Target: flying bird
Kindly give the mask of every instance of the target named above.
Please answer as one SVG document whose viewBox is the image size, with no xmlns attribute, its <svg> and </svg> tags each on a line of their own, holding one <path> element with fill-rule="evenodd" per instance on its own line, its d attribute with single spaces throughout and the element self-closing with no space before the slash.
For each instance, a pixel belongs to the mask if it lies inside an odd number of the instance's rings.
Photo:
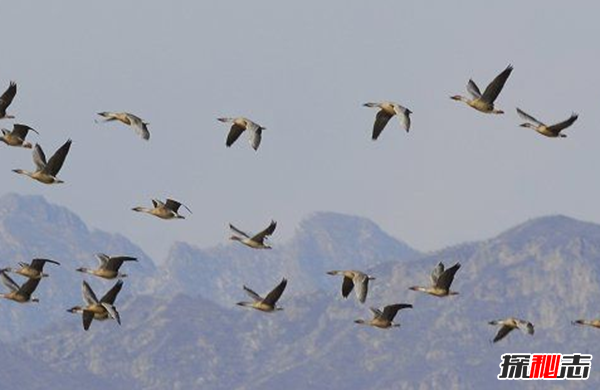
<svg viewBox="0 0 600 390">
<path fill-rule="evenodd" d="M 388 122 L 393 116 L 397 115 L 403 128 L 409 133 L 411 122 L 410 115 L 412 111 L 396 103 L 385 101 L 387 102 L 375 103 L 366 103 L 362 105 L 366 107 L 376 108 L 380 109 L 376 115 L 376 117 L 373 128 L 372 140 L 376 140 L 384 129 Z"/>
<path fill-rule="evenodd" d="M 281 282 L 270 292 L 269 292 L 265 298 L 263 298 L 251 289 L 244 285 L 243 288 L 246 293 L 252 298 L 253 302 L 238 302 L 237 305 L 245 307 L 249 307 L 260 311 L 267 312 L 272 312 L 282 310 L 284 310 L 276 305 L 277 301 L 279 300 L 287 285 L 287 281 L 284 277 Z"/>
<path fill-rule="evenodd" d="M 4 293 L 0 294 L 0 298 L 4 298 L 10 300 L 20 303 L 33 302 L 39 302 L 38 298 L 31 296 L 37 287 L 41 279 L 39 278 L 31 278 L 27 280 L 24 284 L 20 286 L 12 279 L 6 274 L 5 270 L 0 270 L 0 282 L 11 291 L 8 293 Z"/>
<path fill-rule="evenodd" d="M 33 259 L 30 264 L 23 262 L 18 262 L 20 268 L 14 270 L 11 268 L 6 268 L 5 271 L 8 272 L 12 272 L 28 278 L 39 279 L 44 277 L 48 277 L 49 275 L 43 272 L 44 265 L 47 263 L 55 264 L 56 265 L 60 265 L 60 263 L 56 261 L 48 259 L 41 259 Z"/>
<path fill-rule="evenodd" d="M 6 129 L 1 129 L 2 133 L 2 136 L 0 136 L 0 140 L 9 146 L 20 147 L 31 149 L 33 144 L 25 141 L 25 139 L 29 131 L 33 131 L 37 134 L 40 134 L 35 130 L 27 125 L 19 124 L 14 124 L 12 132 Z"/>
<path fill-rule="evenodd" d="M 6 112 L 7 109 L 12 102 L 17 92 L 17 86 L 15 82 L 11 81 L 8 88 L 0 98 L 0 119 L 12 119 L 15 117 L 12 115 L 8 115 Z"/>
<path fill-rule="evenodd" d="M 217 118 L 219 122 L 228 123 L 233 123 L 228 134 L 226 142 L 226 146 L 229 147 L 235 142 L 244 131 L 247 131 L 250 144 L 254 150 L 257 150 L 261 142 L 262 136 L 262 131 L 267 129 L 248 119 L 243 117 L 229 118 L 224 117 L 222 118 Z"/>
<path fill-rule="evenodd" d="M 101 253 L 95 255 L 99 263 L 98 268 L 96 269 L 90 269 L 83 267 L 75 269 L 76 271 L 89 274 L 106 279 L 124 278 L 128 276 L 127 274 L 118 272 L 124 262 L 133 261 L 138 261 L 137 258 L 126 256 L 111 256 Z"/>
<path fill-rule="evenodd" d="M 238 229 L 230 223 L 229 226 L 234 235 L 230 236 L 230 239 L 233 240 L 238 241 L 247 246 L 254 249 L 271 249 L 272 247 L 268 245 L 264 242 L 267 237 L 273 234 L 276 228 L 277 224 L 275 221 L 271 221 L 269 226 L 259 233 L 254 235 L 250 235 Z"/>
<path fill-rule="evenodd" d="M 376 308 L 369 308 L 373 314 L 373 319 L 366 321 L 362 319 L 355 320 L 355 323 L 385 329 L 393 327 L 400 327 L 399 323 L 397 324 L 393 322 L 394 319 L 399 310 L 414 307 L 410 304 L 394 304 L 383 307 L 383 311 Z"/>
<path fill-rule="evenodd" d="M 97 114 L 107 119 L 102 120 L 102 122 L 107 122 L 117 120 L 129 126 L 131 126 L 140 137 L 145 140 L 149 140 L 150 134 L 148 128 L 149 123 L 137 116 L 129 113 L 123 112 L 101 112 Z"/>
<path fill-rule="evenodd" d="M 526 332 L 527 334 L 532 335 L 534 334 L 534 327 L 532 323 L 521 319 L 511 317 L 506 319 L 490 321 L 489 324 L 492 325 L 500 325 L 501 327 L 492 341 L 494 343 L 495 343 L 506 337 L 511 331 L 515 329 L 519 329 Z"/>
<path fill-rule="evenodd" d="M 30 172 L 20 169 L 12 170 L 16 173 L 28 176 L 33 179 L 45 184 L 54 184 L 65 183 L 56 177 L 62 167 L 70 148 L 72 141 L 69 140 L 59 148 L 50 159 L 47 163 L 46 161 L 46 157 L 40 145 L 36 144 L 33 151 L 33 160 L 36 166 L 36 171 Z"/>
<path fill-rule="evenodd" d="M 453 266 L 447 269 L 446 270 L 443 263 L 439 262 L 430 275 L 431 286 L 427 287 L 414 286 L 409 288 L 411 290 L 424 292 L 434 296 L 441 297 L 452 295 L 457 295 L 458 293 L 449 289 L 454 279 L 455 274 L 461 267 L 460 263 L 457 263 Z"/>
<path fill-rule="evenodd" d="M 589 320 L 579 319 L 580 320 L 573 321 L 572 324 L 575 325 L 579 325 L 588 326 L 600 329 L 600 319 Z"/>
<path fill-rule="evenodd" d="M 168 199 L 164 202 L 154 199 L 152 198 L 153 208 L 138 207 L 134 207 L 132 210 L 137 212 L 141 212 L 150 214 L 159 218 L 168 220 L 171 219 L 185 219 L 185 216 L 180 215 L 178 212 L 180 207 L 182 206 L 191 213 L 191 210 L 186 206 L 179 202 L 172 199 Z"/>
<path fill-rule="evenodd" d="M 473 108 L 484 113 L 503 114 L 504 111 L 495 108 L 494 103 L 504 86 L 513 69 L 514 68 L 510 65 L 503 71 L 488 85 L 483 94 L 481 94 L 480 90 L 472 79 L 470 79 L 467 85 L 467 90 L 471 96 L 471 98 L 458 95 L 452 96 L 451 99 L 461 101 Z"/>
<path fill-rule="evenodd" d="M 83 280 L 82 287 L 82 295 L 86 306 L 75 306 L 67 310 L 68 312 L 76 314 L 82 314 L 83 327 L 86 332 L 94 319 L 102 321 L 104 320 L 111 319 L 116 320 L 119 325 L 121 325 L 121 321 L 119 313 L 114 305 L 115 300 L 121 289 L 123 284 L 123 280 L 118 280 L 114 286 L 99 300 L 87 282 Z"/>
<path fill-rule="evenodd" d="M 360 271 L 352 270 L 335 270 L 327 272 L 327 274 L 332 275 L 343 275 L 342 290 L 342 296 L 346 299 L 354 288 L 355 290 L 356 296 L 358 300 L 363 304 L 366 300 L 368 289 L 369 280 L 374 280 L 375 278 L 364 273 Z"/>
<path fill-rule="evenodd" d="M 520 127 L 530 128 L 547 137 L 556 138 L 556 137 L 565 138 L 568 136 L 561 133 L 561 131 L 571 126 L 578 118 L 578 114 L 572 113 L 569 119 L 563 121 L 549 126 L 537 120 L 537 119 L 521 110 L 522 109 L 517 108 L 516 110 L 520 117 L 528 122 L 521 124 Z"/>
</svg>

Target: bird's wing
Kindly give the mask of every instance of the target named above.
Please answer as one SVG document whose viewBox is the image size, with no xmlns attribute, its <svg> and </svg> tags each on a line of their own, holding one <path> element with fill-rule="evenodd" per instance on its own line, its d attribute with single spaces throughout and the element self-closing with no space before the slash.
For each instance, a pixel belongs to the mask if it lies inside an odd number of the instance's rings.
<svg viewBox="0 0 600 390">
<path fill-rule="evenodd" d="M 519 319 L 518 321 L 517 319 L 517 324 L 520 330 L 521 330 L 527 333 L 527 334 L 532 335 L 534 334 L 534 327 L 532 323 L 531 322 Z"/>
<path fill-rule="evenodd" d="M 288 281 L 284 278 L 272 291 L 268 293 L 263 302 L 269 305 L 274 306 L 281 296 L 286 287 Z"/>
<path fill-rule="evenodd" d="M 46 173 L 56 177 L 62 167 L 70 148 L 72 140 L 69 140 L 59 148 L 50 159 L 44 170 Z"/>
<path fill-rule="evenodd" d="M 391 305 L 385 306 L 381 317 L 382 319 L 390 321 L 394 321 L 393 320 L 399 310 L 407 308 L 411 308 L 414 307 L 410 304 L 395 304 Z"/>
<path fill-rule="evenodd" d="M 347 298 L 353 289 L 354 288 L 354 284 L 353 279 L 346 276 L 343 277 L 342 288 L 342 297 Z"/>
<path fill-rule="evenodd" d="M 123 285 L 123 281 L 122 280 L 118 280 L 112 288 L 101 298 L 100 303 L 105 303 L 110 305 L 114 305 L 114 302 L 117 296 L 121 290 Z"/>
<path fill-rule="evenodd" d="M 106 268 L 107 270 L 114 271 L 118 271 L 122 264 L 126 261 L 137 261 L 137 258 L 126 256 L 118 256 L 114 257 L 110 257 L 107 263 Z"/>
<path fill-rule="evenodd" d="M 248 131 L 249 141 L 251 145 L 251 147 L 255 150 L 257 150 L 260 145 L 262 138 L 262 132 L 263 128 L 255 123 L 250 121 L 249 120 L 247 126 L 246 130 Z"/>
<path fill-rule="evenodd" d="M 1 271 L 0 274 L 0 282 L 10 290 L 14 292 L 19 290 L 19 286 L 15 283 L 13 279 L 8 276 L 5 271 Z"/>
<path fill-rule="evenodd" d="M 102 253 L 99 253 L 95 255 L 95 256 L 98 261 L 99 265 L 99 268 L 106 269 L 107 266 L 110 259 L 111 258 L 107 255 Z"/>
<path fill-rule="evenodd" d="M 386 111 L 382 110 L 381 110 L 376 114 L 376 118 L 374 124 L 372 136 L 372 139 L 375 140 L 377 139 L 385 127 L 392 116 L 393 115 L 389 115 Z"/>
<path fill-rule="evenodd" d="M 8 107 L 12 102 L 17 92 L 17 87 L 16 83 L 10 81 L 10 85 L 0 98 L 0 112 L 5 112 Z"/>
<path fill-rule="evenodd" d="M 499 74 L 486 88 L 483 94 L 481 99 L 486 102 L 490 104 L 494 102 L 502 90 L 505 84 L 513 69 L 513 68 L 510 64 L 506 69 Z"/>
<path fill-rule="evenodd" d="M 106 303 L 102 302 L 101 304 L 107 311 L 109 315 L 112 319 L 116 320 L 119 325 L 121 325 L 120 315 L 119 314 L 115 307 L 111 304 Z"/>
<path fill-rule="evenodd" d="M 183 206 L 188 212 L 192 213 L 190 209 L 185 205 L 179 202 L 172 199 L 167 199 L 165 203 L 165 207 L 177 213 L 180 207 Z"/>
<path fill-rule="evenodd" d="M 30 265 L 30 267 L 36 270 L 41 272 L 42 271 L 45 264 L 46 263 L 52 263 L 58 265 L 60 265 L 60 263 L 56 261 L 48 259 L 33 259 Z"/>
<path fill-rule="evenodd" d="M 148 131 L 147 123 L 145 122 L 140 118 L 132 114 L 127 114 L 127 115 L 132 126 L 136 133 L 137 134 L 145 140 L 149 140 L 150 136 L 149 129 Z"/>
<path fill-rule="evenodd" d="M 91 325 L 92 322 L 94 317 L 94 313 L 90 311 L 84 310 L 83 309 L 82 318 L 84 331 L 85 330 L 87 331 Z"/>
<path fill-rule="evenodd" d="M 496 335 L 493 340 L 494 344 L 495 343 L 499 341 L 508 335 L 514 328 L 511 327 L 506 325 L 503 325 L 498 331 Z"/>
<path fill-rule="evenodd" d="M 478 87 L 475 82 L 471 79 L 469 79 L 467 86 L 467 91 L 470 93 L 472 97 L 476 99 L 481 98 L 481 93 Z"/>
<path fill-rule="evenodd" d="M 256 242 L 263 243 L 265 237 L 272 235 L 276 228 L 277 224 L 275 221 L 271 221 L 270 225 L 262 231 L 258 233 L 251 238 L 251 240 Z"/>
<path fill-rule="evenodd" d="M 560 131 L 564 130 L 564 129 L 569 127 L 577 120 L 578 116 L 578 115 L 574 113 L 572 114 L 571 114 L 570 118 L 566 120 L 550 126 L 549 125 L 548 130 L 556 134 L 560 133 Z"/>
<path fill-rule="evenodd" d="M 394 110 L 400 121 L 401 125 L 406 131 L 407 132 L 409 132 L 411 123 L 411 120 L 409 115 L 410 111 L 404 107 L 400 106 L 401 105 L 394 104 Z"/>
<path fill-rule="evenodd" d="M 370 310 L 373 314 L 375 318 L 380 318 L 383 314 L 383 312 L 377 308 L 371 307 L 370 306 Z"/>
<path fill-rule="evenodd" d="M 43 151 L 43 150 L 39 144 L 36 144 L 33 151 L 33 159 L 34 163 L 39 171 L 43 170 L 47 165 L 47 162 L 46 157 Z"/>
<path fill-rule="evenodd" d="M 430 275 L 431 283 L 434 287 L 436 285 L 438 280 L 439 280 L 440 275 L 443 273 L 445 268 L 443 263 L 440 261 L 432 271 Z"/>
<path fill-rule="evenodd" d="M 249 234 L 248 234 L 243 231 L 242 231 L 234 226 L 235 225 L 229 224 L 230 230 L 234 231 L 233 232 L 246 238 L 250 238 Z"/>
<path fill-rule="evenodd" d="M 516 108 L 518 115 L 523 119 L 527 121 L 529 121 L 539 126 L 544 125 L 544 124 L 532 116 L 528 114 L 519 108 Z"/>
<path fill-rule="evenodd" d="M 236 141 L 246 128 L 234 123 L 230 129 L 226 141 L 226 146 L 229 147 Z"/>
<path fill-rule="evenodd" d="M 243 288 L 246 293 L 255 301 L 261 301 L 264 299 L 254 291 L 246 286 L 244 284 Z"/>
<path fill-rule="evenodd" d="M 13 126 L 12 135 L 16 136 L 21 139 L 24 140 L 30 130 L 38 134 L 39 134 L 37 131 L 26 125 L 20 124 L 14 124 Z"/>
<path fill-rule="evenodd" d="M 369 279 L 367 275 L 362 273 L 358 273 L 353 280 L 353 282 L 356 287 L 355 293 L 360 302 L 363 303 L 366 301 L 367 296 Z"/>
<path fill-rule="evenodd" d="M 87 305 L 91 305 L 98 304 L 99 302 L 95 294 L 89 284 L 85 281 L 83 281 L 82 284 L 82 293 L 83 299 L 86 303 Z"/>
<path fill-rule="evenodd" d="M 435 285 L 437 287 L 442 289 L 449 290 L 454 278 L 455 274 L 461 266 L 459 262 L 453 266 L 445 270 L 439 277 Z"/>
<path fill-rule="evenodd" d="M 19 292 L 20 293 L 24 295 L 29 296 L 34 292 L 41 280 L 41 279 L 37 278 L 37 279 L 30 278 L 20 287 Z"/>
</svg>

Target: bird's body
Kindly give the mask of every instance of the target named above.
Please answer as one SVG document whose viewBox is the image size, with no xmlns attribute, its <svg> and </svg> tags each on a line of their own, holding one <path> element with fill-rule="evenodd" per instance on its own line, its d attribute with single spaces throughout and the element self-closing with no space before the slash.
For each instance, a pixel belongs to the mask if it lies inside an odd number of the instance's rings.
<svg viewBox="0 0 600 390">
<path fill-rule="evenodd" d="M 520 125 L 521 127 L 530 128 L 543 135 L 547 137 L 554 138 L 563 138 L 567 137 L 566 135 L 561 133 L 561 131 L 569 127 L 578 119 L 578 115 L 574 113 L 571 114 L 570 118 L 561 122 L 551 125 L 547 125 L 541 122 L 532 116 L 526 113 L 522 109 L 517 108 L 516 110 L 520 117 L 529 122 L 527 122 Z"/>
<path fill-rule="evenodd" d="M 505 112 L 495 107 L 494 103 L 504 86 L 513 69 L 513 68 L 510 64 L 506 69 L 497 76 L 486 88 L 483 94 L 480 91 L 476 84 L 471 78 L 467 85 L 467 89 L 471 96 L 470 98 L 459 95 L 452 96 L 451 99 L 464 102 L 471 107 L 483 113 L 502 114 Z"/>
<path fill-rule="evenodd" d="M 379 309 L 375 308 L 369 308 L 373 314 L 373 318 L 370 320 L 365 320 L 361 319 L 355 320 L 355 323 L 385 329 L 393 327 L 400 327 L 400 323 L 394 323 L 393 321 L 398 311 L 402 309 L 414 307 L 410 304 L 394 304 L 383 307 L 383 311 Z"/>
<path fill-rule="evenodd" d="M 26 148 L 31 149 L 33 145 L 25 140 L 25 139 L 29 131 L 33 131 L 37 134 L 40 134 L 35 130 L 27 125 L 19 124 L 14 124 L 12 132 L 6 129 L 2 129 L 2 136 L 0 136 L 0 140 L 9 146 Z"/>
<path fill-rule="evenodd" d="M 276 305 L 287 285 L 287 281 L 285 278 L 270 292 L 269 292 L 265 298 L 262 297 L 248 287 L 243 286 L 244 291 L 252 298 L 253 302 L 238 302 L 237 305 L 252 308 L 264 312 L 272 312 L 282 310 L 284 310 Z"/>
<path fill-rule="evenodd" d="M 262 138 L 262 131 L 266 129 L 266 128 L 244 117 L 240 117 L 232 118 L 224 117 L 222 118 L 217 118 L 220 122 L 232 124 L 226 140 L 226 146 L 229 147 L 235 142 L 244 131 L 248 131 L 249 140 L 251 147 L 256 151 L 260 145 Z"/>
<path fill-rule="evenodd" d="M 230 224 L 228 224 L 234 235 L 230 236 L 230 240 L 238 241 L 247 246 L 254 249 L 271 249 L 271 246 L 265 243 L 265 239 L 269 236 L 273 234 L 276 228 L 277 224 L 275 221 L 271 221 L 270 225 L 262 231 L 254 235 L 250 235 Z"/>
<path fill-rule="evenodd" d="M 372 139 L 376 140 L 384 129 L 388 122 L 393 116 L 397 115 L 403 128 L 409 133 L 411 122 L 410 115 L 412 111 L 396 103 L 387 101 L 386 102 L 376 103 L 366 103 L 362 105 L 366 107 L 377 108 L 381 109 L 377 113 L 373 128 Z"/>
<path fill-rule="evenodd" d="M 60 147 L 48 161 L 47 161 L 44 153 L 40 145 L 36 144 L 33 151 L 33 159 L 37 169 L 33 172 L 26 171 L 21 169 L 15 169 L 13 172 L 27 176 L 35 180 L 45 184 L 58 184 L 64 182 L 56 177 L 62 167 L 71 146 L 71 140 L 69 140 Z"/>
<path fill-rule="evenodd" d="M 41 279 L 42 278 L 31 278 L 27 280 L 24 284 L 20 286 L 17 284 L 7 275 L 5 270 L 0 270 L 0 282 L 11 291 L 9 292 L 0 294 L 0 298 L 11 300 L 18 303 L 39 302 L 39 300 L 32 296 L 33 293 L 37 287 Z"/>
<path fill-rule="evenodd" d="M 123 285 L 123 281 L 119 280 L 99 301 L 95 294 L 87 282 L 83 281 L 82 288 L 82 293 L 86 306 L 74 306 L 66 311 L 76 314 L 82 314 L 83 326 L 84 330 L 88 330 L 93 320 L 102 320 L 112 319 L 116 320 L 119 325 L 121 324 L 120 315 L 114 306 L 114 302 Z"/>
<path fill-rule="evenodd" d="M 369 280 L 374 280 L 375 278 L 364 273 L 360 271 L 352 270 L 336 270 L 327 272 L 327 274 L 332 275 L 343 275 L 342 292 L 342 297 L 347 298 L 352 290 L 355 289 L 356 296 L 358 300 L 363 304 L 366 300 L 368 289 Z"/>
<path fill-rule="evenodd" d="M 579 319 L 580 320 L 573 321 L 573 324 L 588 326 L 600 329 L 600 319 L 589 320 Z"/>
<path fill-rule="evenodd" d="M 534 327 L 532 323 L 524 320 L 512 317 L 504 319 L 491 321 L 488 323 L 491 325 L 500 325 L 501 327 L 492 341 L 494 343 L 499 341 L 508 335 L 511 331 L 515 329 L 519 329 L 526 332 L 527 334 L 532 335 L 534 334 Z"/>
<path fill-rule="evenodd" d="M 23 262 L 19 262 L 20 268 L 14 270 L 11 268 L 4 269 L 8 272 L 12 272 L 28 278 L 35 279 L 39 279 L 45 277 L 49 275 L 43 272 L 44 265 L 47 263 L 51 263 L 56 265 L 60 265 L 60 263 L 56 261 L 47 259 L 33 259 L 31 263 L 29 264 Z"/>
<path fill-rule="evenodd" d="M 114 256 L 112 257 L 105 254 L 100 253 L 95 255 L 99 263 L 98 268 L 94 269 L 90 269 L 82 267 L 77 269 L 76 271 L 96 276 L 101 278 L 108 279 L 122 278 L 127 277 L 127 274 L 121 273 L 120 274 L 119 270 L 123 263 L 129 261 L 137 261 L 137 259 L 133 257 L 123 256 Z"/>
<path fill-rule="evenodd" d="M 149 123 L 145 121 L 141 118 L 137 116 L 130 113 L 124 112 L 101 112 L 97 114 L 105 118 L 103 122 L 115 121 L 119 121 L 129 126 L 131 126 L 140 137 L 145 140 L 149 140 L 150 134 L 148 128 Z"/>
<path fill-rule="evenodd" d="M 0 98 L 0 119 L 12 119 L 15 117 L 6 113 L 8 107 L 9 107 L 17 93 L 17 87 L 16 83 L 11 81 L 7 89 Z"/>
<path fill-rule="evenodd" d="M 153 208 L 135 207 L 132 209 L 133 211 L 146 213 L 157 217 L 161 219 L 169 220 L 172 219 L 184 219 L 186 218 L 178 213 L 180 206 L 182 206 L 188 210 L 191 214 L 191 210 L 186 206 L 179 202 L 172 199 L 168 199 L 164 202 L 152 198 Z"/>
<path fill-rule="evenodd" d="M 418 286 L 410 287 L 411 290 L 424 292 L 437 297 L 443 297 L 451 295 L 457 295 L 458 293 L 449 289 L 454 279 L 455 274 L 461 266 L 459 262 L 453 266 L 445 270 L 443 263 L 441 261 L 434 269 L 431 274 L 431 285 L 428 287 L 422 287 Z"/>
</svg>

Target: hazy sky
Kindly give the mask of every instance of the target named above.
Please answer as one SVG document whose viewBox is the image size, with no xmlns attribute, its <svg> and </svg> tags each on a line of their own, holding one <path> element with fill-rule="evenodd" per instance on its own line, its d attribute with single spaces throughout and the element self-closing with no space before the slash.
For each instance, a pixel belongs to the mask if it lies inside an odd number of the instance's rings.
<svg viewBox="0 0 600 390">
<path fill-rule="evenodd" d="M 17 80 L 19 92 L 9 111 L 41 133 L 30 138 L 41 143 L 49 156 L 70 136 L 74 142 L 60 177 L 68 183 L 48 187 L 11 172 L 13 168 L 33 168 L 30 151 L 0 146 L 0 177 L 3 192 L 42 194 L 53 202 L 69 207 L 93 227 L 123 233 L 160 261 L 173 241 L 180 240 L 203 246 L 226 242 L 228 221 L 248 230 L 259 230 L 273 218 L 280 222 L 274 243 L 290 238 L 300 219 L 318 209 L 368 216 L 389 232 L 421 250 L 431 250 L 463 241 L 489 237 L 529 217 L 560 213 L 599 223 L 600 106 L 599 6 L 597 2 L 531 1 L 476 2 L 422 1 L 153 1 L 91 1 L 13 2 L 3 7 L 0 19 L 5 34 L 0 65 L 0 90 Z M 447 97 L 463 92 L 470 76 L 483 88 L 510 63 L 516 68 L 496 104 L 508 113 L 502 116 L 483 115 Z M 366 101 L 394 100 L 414 111 L 411 134 L 402 131 L 393 119 L 377 142 L 370 139 L 375 110 L 360 107 Z M 260 151 L 254 152 L 243 137 L 229 150 L 224 144 L 228 127 L 216 121 L 216 117 L 245 115 L 266 127 Z M 517 105 L 548 123 L 565 119 L 575 110 L 581 116 L 564 139 L 547 139 L 521 127 L 514 109 Z M 132 206 L 149 204 L 151 198 L 171 196 L 189 205 L 195 214 L 185 221 L 164 221 L 129 211 Z M 103 110 L 130 111 L 150 121 L 151 141 L 146 143 L 122 124 L 95 125 L 96 113 Z M 13 123 L 4 119 L 0 124 L 7 128 Z"/>
</svg>

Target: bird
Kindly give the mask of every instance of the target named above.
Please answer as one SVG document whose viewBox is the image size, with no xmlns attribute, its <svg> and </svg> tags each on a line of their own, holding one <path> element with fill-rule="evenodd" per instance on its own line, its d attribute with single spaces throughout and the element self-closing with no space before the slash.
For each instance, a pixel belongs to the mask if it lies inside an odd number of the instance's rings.
<svg viewBox="0 0 600 390">
<path fill-rule="evenodd" d="M 530 122 L 522 123 L 520 127 L 530 128 L 547 137 L 556 138 L 565 138 L 568 136 L 561 133 L 561 131 L 571 126 L 578 118 L 578 114 L 572 113 L 569 119 L 563 121 L 549 126 L 537 120 L 537 119 L 518 108 L 516 108 L 517 112 L 521 118 Z"/>
<path fill-rule="evenodd" d="M 138 212 L 142 212 L 150 214 L 162 219 L 168 220 L 173 219 L 185 219 L 185 216 L 180 215 L 178 211 L 181 205 L 186 208 L 190 213 L 192 213 L 190 209 L 186 206 L 179 202 L 172 199 L 166 199 L 166 202 L 162 203 L 164 202 L 152 198 L 153 208 L 135 207 L 131 210 Z"/>
<path fill-rule="evenodd" d="M 254 249 L 272 249 L 272 247 L 268 245 L 264 242 L 267 237 L 273 234 L 276 228 L 277 224 L 276 222 L 272 220 L 269 226 L 259 233 L 252 236 L 238 229 L 230 223 L 229 225 L 230 229 L 236 234 L 230 236 L 230 240 L 238 241 L 247 246 Z"/>
<path fill-rule="evenodd" d="M 342 290 L 342 297 L 347 298 L 353 289 L 355 287 L 356 287 L 355 291 L 357 299 L 363 304 L 366 300 L 368 289 L 369 280 L 375 280 L 375 278 L 364 273 L 360 271 L 352 270 L 335 270 L 327 272 L 327 274 L 332 275 L 343 275 Z"/>
<path fill-rule="evenodd" d="M 1 293 L 0 298 L 4 298 L 10 300 L 20 303 L 33 302 L 39 302 L 38 298 L 31 296 L 37 287 L 41 279 L 39 278 L 29 278 L 25 283 L 20 286 L 16 283 L 6 274 L 6 270 L 2 269 L 4 270 L 0 270 L 0 282 L 11 291 L 8 293 Z"/>
<path fill-rule="evenodd" d="M 390 119 L 395 115 L 397 115 L 401 124 L 408 134 L 411 123 L 410 115 L 412 111 L 394 102 L 385 101 L 380 103 L 372 103 L 372 102 L 363 104 L 364 107 L 381 108 L 376 115 L 376 117 L 373 128 L 372 140 L 376 140 L 384 129 Z"/>
<path fill-rule="evenodd" d="M 32 260 L 30 264 L 23 262 L 19 262 L 20 268 L 15 270 L 11 268 L 5 268 L 5 272 L 12 272 L 28 278 L 35 279 L 39 279 L 44 277 L 48 277 L 49 275 L 43 272 L 44 265 L 47 263 L 51 263 L 56 265 L 60 265 L 60 263 L 56 261 L 48 259 L 41 259 L 37 258 Z"/>
<path fill-rule="evenodd" d="M 145 140 L 149 140 L 150 134 L 148 128 L 149 123 L 137 116 L 126 112 L 100 112 L 97 114 L 107 119 L 102 120 L 102 123 L 117 120 L 127 125 L 131 126 L 140 137 Z"/>
<path fill-rule="evenodd" d="M 283 310 L 283 308 L 277 306 L 276 304 L 278 300 L 279 300 L 287 285 L 287 279 L 283 278 L 281 282 L 270 292 L 263 298 L 251 289 L 244 285 L 243 288 L 246 293 L 253 299 L 253 302 L 238 302 L 237 306 L 248 307 L 264 312 L 271 312 Z"/>
<path fill-rule="evenodd" d="M 36 166 L 36 170 L 34 172 L 30 172 L 20 169 L 14 169 L 13 172 L 28 176 L 33 179 L 45 184 L 59 184 L 64 182 L 56 177 L 62 167 L 67 155 L 69 152 L 72 141 L 70 139 L 64 143 L 53 155 L 47 163 L 46 161 L 46 157 L 40 145 L 36 144 L 33 151 L 33 160 Z"/>
<path fill-rule="evenodd" d="M 0 136 L 0 140 L 9 146 L 20 147 L 31 149 L 32 145 L 31 143 L 24 141 L 29 131 L 32 131 L 39 135 L 39 133 L 34 129 L 26 125 L 22 124 L 14 124 L 12 132 L 6 129 L 1 129 L 2 133 L 2 136 Z"/>
<path fill-rule="evenodd" d="M 580 319 L 572 322 L 573 325 L 582 325 L 589 326 L 600 329 L 600 319 L 588 320 Z"/>
<path fill-rule="evenodd" d="M 451 99 L 461 101 L 473 108 L 483 113 L 502 114 L 505 112 L 494 107 L 494 103 L 504 86 L 513 69 L 512 65 L 508 65 L 506 69 L 499 74 L 486 88 L 483 94 L 481 94 L 480 90 L 472 79 L 470 79 L 467 85 L 467 90 L 471 96 L 471 98 L 458 95 L 451 96 Z"/>
<path fill-rule="evenodd" d="M 244 131 L 248 131 L 249 140 L 251 147 L 256 151 L 260 145 L 262 137 L 262 131 L 266 129 L 266 128 L 244 117 L 239 117 L 233 118 L 223 117 L 221 118 L 217 118 L 218 121 L 225 123 L 232 123 L 231 127 L 226 140 L 226 146 L 229 147 L 235 142 Z"/>
<path fill-rule="evenodd" d="M 86 332 L 94 319 L 102 321 L 104 320 L 111 319 L 116 320 L 119 325 L 121 325 L 121 321 L 119 313 L 114 305 L 115 300 L 121 289 L 123 284 L 123 280 L 118 280 L 112 288 L 99 300 L 87 282 L 83 280 L 82 287 L 82 295 L 86 306 L 75 306 L 67 310 L 68 312 L 76 314 L 82 314 L 83 327 Z"/>
<path fill-rule="evenodd" d="M 519 329 L 526 332 L 527 334 L 532 335 L 534 334 L 534 327 L 532 323 L 521 319 L 510 317 L 510 318 L 499 320 L 494 320 L 489 322 L 490 325 L 502 325 L 492 341 L 494 343 L 499 341 L 508 335 L 511 331 L 515 329 Z"/>
<path fill-rule="evenodd" d="M 0 97 L 0 119 L 12 119 L 15 117 L 12 115 L 8 115 L 6 112 L 7 109 L 12 102 L 17 92 L 17 85 L 15 82 L 11 81 L 6 91 Z"/>
<path fill-rule="evenodd" d="M 75 269 L 76 271 L 89 274 L 106 279 L 124 278 L 128 276 L 127 274 L 118 272 L 123 263 L 129 261 L 138 261 L 137 258 L 126 256 L 112 256 L 112 257 L 102 253 L 99 253 L 94 256 L 98 259 L 99 265 L 97 269 L 90 269 L 83 267 Z"/>
<path fill-rule="evenodd" d="M 425 287 L 415 286 L 408 288 L 411 290 L 424 292 L 434 296 L 441 297 L 452 295 L 458 295 L 458 292 L 450 291 L 450 287 L 454 279 L 455 274 L 461 267 L 460 262 L 447 269 L 446 270 L 443 263 L 439 262 L 430 275 L 431 285 L 430 287 Z"/>
<path fill-rule="evenodd" d="M 369 308 L 373 314 L 373 319 L 366 321 L 362 319 L 358 319 L 354 321 L 355 323 L 385 329 L 393 327 L 400 327 L 400 323 L 396 324 L 393 321 L 398 311 L 402 309 L 408 308 L 412 308 L 414 306 L 410 304 L 394 304 L 383 307 L 383 311 L 377 308 Z"/>
</svg>

